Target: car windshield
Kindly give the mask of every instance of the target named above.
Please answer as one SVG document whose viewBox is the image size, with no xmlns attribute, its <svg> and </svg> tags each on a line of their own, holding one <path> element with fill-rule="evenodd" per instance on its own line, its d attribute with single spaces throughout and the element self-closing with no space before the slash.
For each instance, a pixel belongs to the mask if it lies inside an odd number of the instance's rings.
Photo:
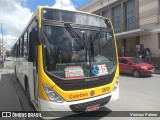
<svg viewBox="0 0 160 120">
<path fill-rule="evenodd" d="M 135 64 L 142 63 L 142 60 L 138 58 L 129 58 L 130 61 Z"/>
<path fill-rule="evenodd" d="M 114 41 L 114 37 L 112 31 L 107 29 L 103 29 L 97 28 L 96 30 L 92 30 L 83 28 L 73 28 L 73 26 L 71 26 L 67 24 L 68 25 L 60 26 L 55 26 L 47 25 L 43 26 L 43 34 L 44 42 L 43 40 L 44 66 L 46 71 L 57 77 L 65 79 L 77 79 L 86 77 L 99 76 L 106 75 L 111 73 L 115 70 L 116 66 L 116 58 Z"/>
</svg>

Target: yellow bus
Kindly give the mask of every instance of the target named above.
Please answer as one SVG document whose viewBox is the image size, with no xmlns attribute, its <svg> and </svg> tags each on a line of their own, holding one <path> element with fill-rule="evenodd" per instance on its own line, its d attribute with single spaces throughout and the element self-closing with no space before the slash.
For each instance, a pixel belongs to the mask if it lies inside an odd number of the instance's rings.
<svg viewBox="0 0 160 120">
<path fill-rule="evenodd" d="M 52 111 L 51 114 L 57 111 L 69 111 L 70 114 L 73 114 L 81 112 L 94 111 L 99 109 L 103 106 L 114 100 L 118 99 L 119 95 L 119 70 L 115 37 L 112 25 L 110 20 L 106 18 L 100 16 L 87 13 L 79 11 L 73 11 L 60 9 L 56 9 L 48 7 L 38 7 L 37 11 L 35 12 L 30 21 L 15 44 L 16 59 L 15 66 L 15 75 L 22 85 L 27 94 L 28 98 L 35 107 L 37 111 Z"/>
</svg>

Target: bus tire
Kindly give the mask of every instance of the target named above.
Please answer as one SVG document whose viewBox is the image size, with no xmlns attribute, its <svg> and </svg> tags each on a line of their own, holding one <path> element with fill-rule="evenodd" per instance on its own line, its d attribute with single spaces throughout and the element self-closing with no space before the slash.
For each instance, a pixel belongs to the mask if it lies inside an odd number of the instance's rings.
<svg viewBox="0 0 160 120">
<path fill-rule="evenodd" d="M 28 79 L 25 75 L 25 92 L 29 103 L 30 107 L 34 108 L 34 107 L 31 101 L 30 92 L 28 80 Z"/>
<path fill-rule="evenodd" d="M 18 79 L 16 71 L 16 68 L 15 66 L 14 71 L 16 79 L 17 81 Z"/>
<path fill-rule="evenodd" d="M 140 76 L 140 72 L 137 70 L 133 70 L 132 75 L 135 77 L 139 77 Z"/>
</svg>

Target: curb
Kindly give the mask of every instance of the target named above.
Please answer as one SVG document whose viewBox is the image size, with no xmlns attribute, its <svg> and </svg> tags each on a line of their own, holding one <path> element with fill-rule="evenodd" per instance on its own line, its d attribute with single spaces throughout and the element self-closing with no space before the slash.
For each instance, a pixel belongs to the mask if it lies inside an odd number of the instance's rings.
<svg viewBox="0 0 160 120">
<path fill-rule="evenodd" d="M 155 73 L 151 74 L 155 76 L 160 76 L 160 74 L 153 74 Z"/>
</svg>

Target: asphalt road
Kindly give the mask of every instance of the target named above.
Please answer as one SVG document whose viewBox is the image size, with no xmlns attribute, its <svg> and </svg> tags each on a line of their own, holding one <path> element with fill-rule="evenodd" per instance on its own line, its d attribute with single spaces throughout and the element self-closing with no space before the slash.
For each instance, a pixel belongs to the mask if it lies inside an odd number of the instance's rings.
<svg viewBox="0 0 160 120">
<path fill-rule="evenodd" d="M 131 76 L 124 75 L 120 75 L 120 95 L 119 99 L 115 102 L 109 104 L 102 108 L 101 109 L 100 111 L 160 111 L 160 75 L 155 75 L 148 77 L 135 78 Z M 17 81 L 13 73 L 13 69 L 12 69 L 8 67 L 4 69 L 0 69 L 1 78 L 0 83 L 0 111 L 35 111 L 35 109 L 31 107 L 28 101 L 24 91 L 22 87 L 19 82 L 20 81 Z M 109 117 L 110 114 L 107 112 L 102 112 L 98 113 L 97 117 L 90 117 L 95 115 L 94 111 L 93 113 L 85 113 L 69 117 L 59 118 L 59 120 L 68 120 L 72 119 L 81 120 L 81 119 L 86 120 L 115 120 L 119 119 L 124 120 L 160 120 L 160 116 L 159 118 L 153 117 L 147 117 L 149 118 L 143 117 Z M 35 118 L 33 119 L 36 120 L 41 120 L 41 118 Z M 28 118 L 26 119 L 29 120 L 34 118 Z M 19 118 L 21 119 L 25 119 L 27 118 Z"/>
</svg>

